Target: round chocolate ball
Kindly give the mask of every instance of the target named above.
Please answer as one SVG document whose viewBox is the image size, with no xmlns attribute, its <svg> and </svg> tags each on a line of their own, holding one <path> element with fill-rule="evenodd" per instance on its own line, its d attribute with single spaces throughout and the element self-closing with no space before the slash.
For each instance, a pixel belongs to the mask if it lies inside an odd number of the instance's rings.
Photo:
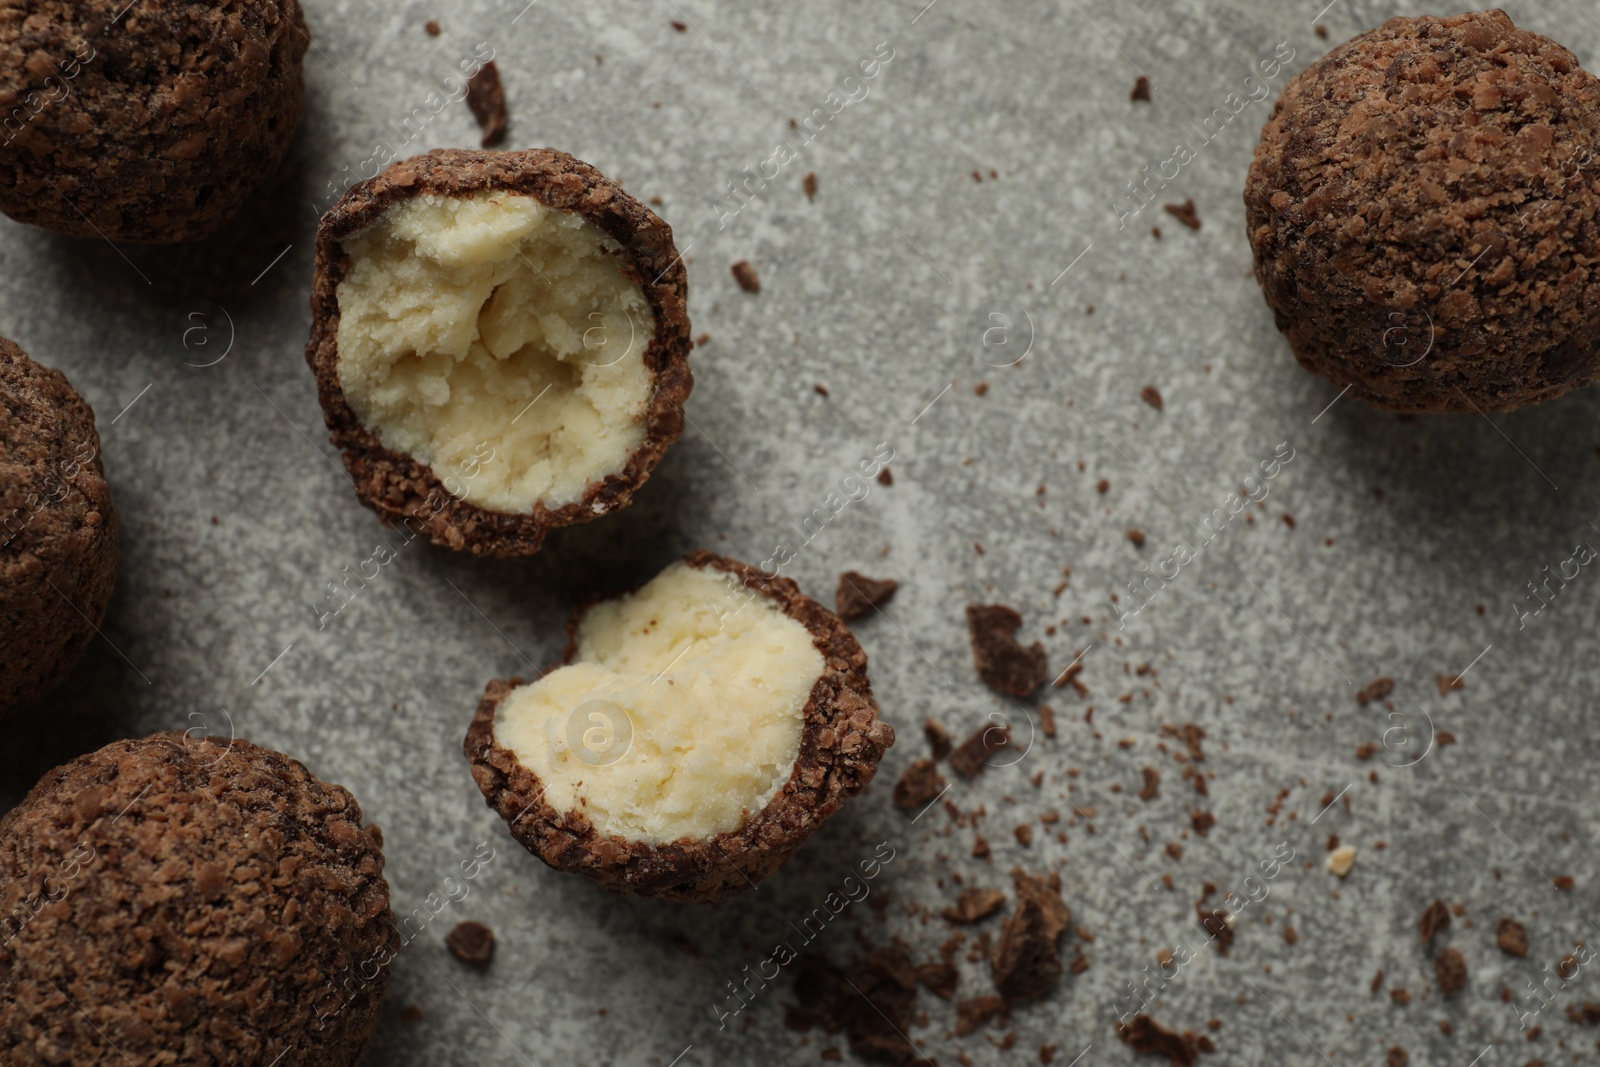
<svg viewBox="0 0 1600 1067">
<path fill-rule="evenodd" d="M 1573 53 L 1545 37 L 1517 28 L 1502 11 L 1492 10 L 1442 18 L 1395 18 L 1335 49 L 1288 82 L 1262 134 L 1243 194 L 1257 278 L 1300 364 L 1378 408 L 1401 412 L 1504 411 L 1556 397 L 1600 378 L 1600 82 L 1581 69 Z"/>
<path fill-rule="evenodd" d="M 117 522 L 100 460 L 100 445 L 92 411 L 60 372 L 34 363 L 17 345 L 0 337 L 0 717 L 36 701 L 56 685 L 94 637 L 114 589 L 118 557 Z"/>
<path fill-rule="evenodd" d="M 116 742 L 48 773 L 0 823 L 0 1042 L 9 1063 L 116 1067 L 151 1064 L 353 1067 L 373 1032 L 400 938 L 392 921 L 379 832 L 362 826 L 360 809 L 347 790 L 319 781 L 294 759 L 241 740 L 173 732 Z"/>
<path fill-rule="evenodd" d="M 198 240 L 232 217 L 257 185 L 282 160 L 294 132 L 303 99 L 302 59 L 310 38 L 297 0 L 245 0 L 220 6 L 164 0 L 0 0 L 0 209 L 13 218 L 69 235 L 158 243 Z"/>
</svg>

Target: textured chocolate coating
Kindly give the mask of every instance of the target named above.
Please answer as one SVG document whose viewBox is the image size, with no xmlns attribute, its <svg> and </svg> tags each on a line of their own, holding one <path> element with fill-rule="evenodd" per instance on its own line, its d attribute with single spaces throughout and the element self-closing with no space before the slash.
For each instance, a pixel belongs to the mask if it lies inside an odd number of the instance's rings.
<svg viewBox="0 0 1600 1067">
<path fill-rule="evenodd" d="M 860 792 L 871 780 L 886 749 L 894 743 L 894 728 L 879 720 L 866 671 L 867 656 L 841 620 L 801 592 L 791 579 L 766 577 L 758 569 L 702 550 L 684 557 L 689 566 L 723 571 L 766 597 L 807 628 L 825 664 L 806 704 L 798 757 L 787 783 L 760 812 L 738 829 L 706 840 L 683 840 L 664 847 L 598 833 L 585 815 L 577 811 L 560 812 L 544 802 L 542 782 L 494 739 L 494 719 L 499 703 L 521 683 L 515 679 L 489 682 L 463 746 L 475 780 L 490 806 L 506 820 L 513 837 L 554 869 L 585 875 L 610 890 L 681 901 L 715 902 L 749 889 L 776 870 L 847 798 Z M 568 626 L 574 633 L 586 609 L 579 609 Z"/>
<path fill-rule="evenodd" d="M 372 1034 L 399 939 L 390 912 L 378 831 L 362 828 L 360 809 L 348 791 L 315 779 L 298 761 L 246 742 L 172 732 L 117 742 L 49 772 L 0 823 L 0 1061 L 8 1065 L 70 1064 L 79 1067 L 148 1064 L 354 1067 Z"/>
<path fill-rule="evenodd" d="M 291 142 L 303 100 L 302 59 L 310 39 L 298 0 L 243 0 L 221 5 L 152 0 L 0 0 L 0 209 L 12 218 L 70 235 L 158 243 L 199 240 L 232 217 L 263 178 L 277 168 Z"/>
<path fill-rule="evenodd" d="M 494 557 L 537 553 L 548 530 L 591 520 L 627 505 L 685 424 L 681 406 L 692 390 L 686 272 L 666 223 L 587 163 L 551 148 L 501 152 L 441 149 L 393 164 L 378 176 L 356 184 L 324 215 L 318 227 L 311 330 L 305 356 L 314 373 L 331 441 L 340 449 L 359 498 L 389 525 L 406 524 L 439 545 Z M 581 500 L 553 509 L 538 503 L 531 514 L 513 514 L 487 510 L 450 494 L 429 466 L 385 447 L 358 419 L 343 393 L 338 373 L 337 333 L 340 317 L 337 290 L 350 264 L 341 244 L 402 200 L 421 195 L 460 197 L 491 189 L 507 189 L 591 221 L 618 244 L 628 262 L 624 273 L 639 284 L 654 316 L 654 332 L 643 358 L 653 380 L 653 394 L 644 417 L 645 439 L 620 471 L 590 484 Z"/>
<path fill-rule="evenodd" d="M 1443 18 L 1395 18 L 1337 48 L 1288 82 L 1263 130 L 1244 193 L 1256 274 L 1277 321 L 1301 364 L 1379 408 L 1404 412 L 1506 410 L 1552 398 L 1600 378 L 1600 217 L 1600 81 L 1580 69 L 1572 53 L 1541 35 L 1517 29 L 1502 11 L 1493 10 Z"/>
<path fill-rule="evenodd" d="M 103 474 L 93 412 L 59 371 L 37 365 L 15 344 L 0 337 L 0 717 L 38 700 L 58 683 L 94 637 L 113 593 L 118 561 L 117 521 Z"/>
</svg>

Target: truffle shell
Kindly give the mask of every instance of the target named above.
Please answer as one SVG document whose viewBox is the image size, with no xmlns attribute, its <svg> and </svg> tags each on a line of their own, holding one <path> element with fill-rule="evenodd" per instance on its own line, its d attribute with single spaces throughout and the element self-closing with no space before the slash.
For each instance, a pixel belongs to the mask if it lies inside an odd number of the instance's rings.
<svg viewBox="0 0 1600 1067">
<path fill-rule="evenodd" d="M 498 152 L 475 150 L 440 149 L 393 164 L 374 178 L 355 184 L 323 217 L 318 228 L 312 299 L 312 328 L 305 355 L 315 377 L 331 441 L 341 451 L 359 499 L 389 525 L 405 524 L 437 544 L 492 557 L 537 553 L 549 530 L 591 520 L 627 505 L 684 426 L 683 404 L 692 389 L 686 273 L 669 225 L 590 165 L 553 148 Z M 539 502 L 531 513 L 513 514 L 481 508 L 449 493 L 429 465 L 387 448 L 361 423 L 343 393 L 338 372 L 339 285 L 350 265 L 341 242 L 376 221 L 387 209 L 408 198 L 424 195 L 460 197 L 491 189 L 507 189 L 591 221 L 618 244 L 629 261 L 626 271 L 640 285 L 654 318 L 654 331 L 643 357 L 654 387 L 644 419 L 645 438 L 620 471 L 591 483 L 580 500 L 552 509 Z"/>
<path fill-rule="evenodd" d="M 1394 18 L 1331 51 L 1288 82 L 1263 130 L 1243 194 L 1257 279 L 1299 363 L 1376 407 L 1399 412 L 1489 412 L 1546 401 L 1600 378 L 1600 80 L 1581 69 L 1573 53 L 1545 37 L 1517 28 L 1501 10 L 1448 17 Z"/>
<path fill-rule="evenodd" d="M 0 338 L 0 718 L 36 701 L 57 685 L 96 634 L 113 592 L 118 561 L 117 521 L 101 465 L 99 440 L 92 411 L 59 371 L 37 365 L 13 342 Z"/>
<path fill-rule="evenodd" d="M 0 1044 L 6 1064 L 72 1064 L 76 1067 L 124 1067 L 128 1064 L 354 1066 L 370 1038 L 389 979 L 388 962 L 399 948 L 376 828 L 363 829 L 359 806 L 346 790 L 320 781 L 293 759 L 248 742 L 172 732 L 116 742 L 49 772 L 0 823 Z"/>
<path fill-rule="evenodd" d="M 255 189 L 282 161 L 294 133 L 303 101 L 302 60 L 310 39 L 298 0 L 237 0 L 226 5 L 147 0 L 0 0 L 0 210 L 15 219 L 74 236 L 157 243 L 199 240 L 231 218 Z"/>
<path fill-rule="evenodd" d="M 488 804 L 507 821 L 512 836 L 552 868 L 588 877 L 610 890 L 678 901 L 718 902 L 751 888 L 778 868 L 847 799 L 869 784 L 886 749 L 894 743 L 894 728 L 880 720 L 866 672 L 867 657 L 845 624 L 785 578 L 768 577 L 754 567 L 709 552 L 695 551 L 684 558 L 691 567 L 723 571 L 769 599 L 808 630 L 825 664 L 806 705 L 797 761 L 786 784 L 765 807 L 736 830 L 704 840 L 684 840 L 660 847 L 614 835 L 601 836 L 581 811 L 562 812 L 543 802 L 541 781 L 493 738 L 495 715 L 501 700 L 521 683 L 516 679 L 489 682 L 463 746 L 474 777 Z M 569 634 L 574 633 L 586 609 L 580 607 L 569 624 Z"/>
</svg>

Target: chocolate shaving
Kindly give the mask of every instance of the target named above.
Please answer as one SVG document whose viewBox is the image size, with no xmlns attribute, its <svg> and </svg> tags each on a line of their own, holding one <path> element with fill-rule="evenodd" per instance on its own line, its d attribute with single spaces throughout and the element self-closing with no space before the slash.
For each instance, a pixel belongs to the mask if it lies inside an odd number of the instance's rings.
<svg viewBox="0 0 1600 1067">
<path fill-rule="evenodd" d="M 958 896 L 956 904 L 945 908 L 941 914 L 949 923 L 971 923 L 976 922 L 992 914 L 1004 905 L 1006 898 L 1005 893 L 999 889 L 974 887 L 963 890 Z"/>
<path fill-rule="evenodd" d="M 947 762 L 951 769 L 965 778 L 972 778 L 982 771 L 989 756 L 1010 744 L 1010 725 L 996 725 L 992 723 L 980 728 L 956 749 L 950 755 Z"/>
<path fill-rule="evenodd" d="M 1215 1052 L 1215 1046 L 1209 1036 L 1187 1031 L 1181 1033 L 1166 1028 L 1145 1014 L 1139 1014 L 1126 1024 L 1119 1022 L 1116 1027 L 1119 1038 L 1137 1053 L 1166 1056 L 1173 1067 L 1191 1067 L 1197 1062 L 1200 1052 Z"/>
</svg>

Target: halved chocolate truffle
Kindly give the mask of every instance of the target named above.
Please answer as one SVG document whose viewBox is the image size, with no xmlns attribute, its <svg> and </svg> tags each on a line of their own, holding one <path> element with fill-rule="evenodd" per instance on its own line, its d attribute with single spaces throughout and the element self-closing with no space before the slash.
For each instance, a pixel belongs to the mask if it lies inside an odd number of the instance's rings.
<svg viewBox="0 0 1600 1067">
<path fill-rule="evenodd" d="M 1580 69 L 1573 53 L 1541 35 L 1517 29 L 1503 11 L 1491 10 L 1448 17 L 1397 17 L 1331 51 L 1288 82 L 1261 136 L 1244 193 L 1256 275 L 1299 363 L 1381 409 L 1408 412 L 1507 410 L 1550 399 L 1600 378 L 1600 183 L 1600 80 Z"/>
<path fill-rule="evenodd" d="M 684 426 L 681 405 L 692 389 L 686 274 L 667 224 L 589 165 L 556 150 L 506 152 L 439 150 L 398 163 L 352 188 L 322 219 L 318 232 L 312 330 L 307 349 L 332 441 L 342 451 L 360 499 L 390 524 L 404 524 L 438 544 L 488 555 L 532 554 L 552 528 L 591 520 L 627 504 Z"/>
<path fill-rule="evenodd" d="M 391 916 L 377 829 L 363 829 L 359 806 L 345 789 L 319 781 L 295 760 L 247 742 L 172 732 L 116 742 L 49 772 L 0 823 L 0 1043 L 10 1062 L 105 1067 L 152 1063 L 207 1065 L 284 1063 L 354 1067 L 372 1035 L 400 939 Z"/>
<path fill-rule="evenodd" d="M 841 621 L 787 580 L 708 552 L 694 552 L 630 594 L 579 610 L 570 622 L 567 662 L 529 685 L 517 680 L 490 682 L 463 745 L 477 785 L 520 843 L 553 868 L 584 875 L 615 891 L 686 901 L 717 901 L 748 889 L 779 867 L 821 823 L 869 782 L 895 733 L 879 719 L 866 672 L 866 655 Z"/>
<path fill-rule="evenodd" d="M 76 236 L 159 243 L 198 240 L 229 219 L 285 155 L 300 114 L 303 96 L 302 59 L 310 39 L 298 0 L 242 0 L 224 5 L 154 0 L 75 0 L 71 3 L 0 0 L 0 209 L 12 218 Z"/>
<path fill-rule="evenodd" d="M 38 700 L 57 684 L 95 636 L 113 592 L 118 561 L 117 522 L 101 464 L 99 440 L 92 411 L 59 371 L 37 365 L 13 342 L 0 337 L 0 717 Z"/>
</svg>

